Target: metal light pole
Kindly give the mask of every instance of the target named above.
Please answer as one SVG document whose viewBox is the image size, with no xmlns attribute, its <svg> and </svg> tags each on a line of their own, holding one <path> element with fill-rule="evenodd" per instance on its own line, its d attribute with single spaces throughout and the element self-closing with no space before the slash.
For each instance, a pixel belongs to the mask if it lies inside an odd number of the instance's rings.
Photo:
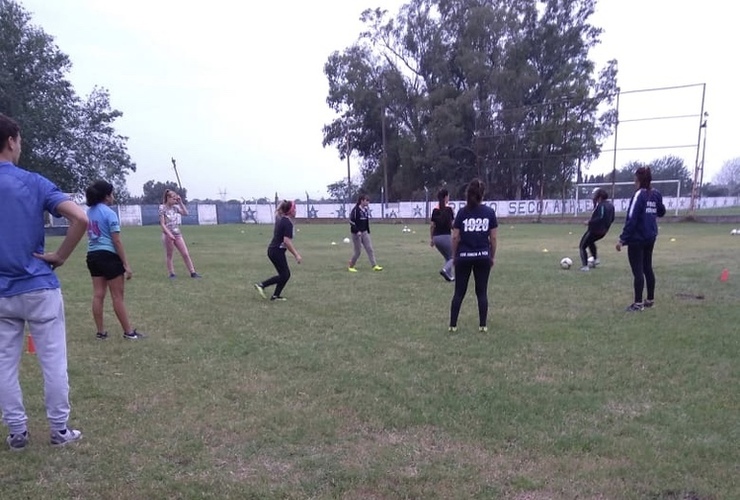
<svg viewBox="0 0 740 500">
<path fill-rule="evenodd" d="M 384 191 L 385 193 L 383 202 L 385 207 L 387 208 L 388 199 L 387 201 L 389 191 L 388 188 L 388 176 L 387 155 L 387 151 L 386 128 L 385 124 L 386 112 L 384 104 L 382 107 L 381 121 L 382 133 L 382 146 L 383 150 L 382 155 L 383 168 L 384 184 Z"/>
<path fill-rule="evenodd" d="M 351 147 L 349 122 L 346 126 L 346 149 L 347 171 L 347 191 L 346 196 L 348 205 L 351 205 L 352 202 L 351 197 L 351 184 L 350 161 Z"/>
<path fill-rule="evenodd" d="M 706 142 L 708 127 L 707 128 L 708 118 L 708 113 L 704 111 L 704 117 L 705 119 L 702 125 L 704 129 L 703 144 L 702 148 L 701 169 L 698 188 L 698 197 L 701 201 L 701 188 L 703 184 L 703 177 L 705 164 Z"/>
<path fill-rule="evenodd" d="M 617 87 L 616 105 L 615 109 L 616 113 L 615 115 L 616 119 L 615 121 L 614 136 L 613 160 L 611 197 L 614 199 L 615 193 L 617 162 L 618 137 L 619 115 L 619 104 L 621 89 Z"/>
<path fill-rule="evenodd" d="M 693 217 L 695 209 L 695 202 L 697 195 L 697 183 L 701 175 L 701 170 L 703 170 L 703 163 L 700 168 L 699 162 L 700 148 L 702 137 L 703 129 L 705 126 L 704 110 L 706 89 L 706 84 L 703 84 L 701 105 L 697 144 L 696 153 L 694 178 L 691 193 L 689 212 Z"/>
</svg>

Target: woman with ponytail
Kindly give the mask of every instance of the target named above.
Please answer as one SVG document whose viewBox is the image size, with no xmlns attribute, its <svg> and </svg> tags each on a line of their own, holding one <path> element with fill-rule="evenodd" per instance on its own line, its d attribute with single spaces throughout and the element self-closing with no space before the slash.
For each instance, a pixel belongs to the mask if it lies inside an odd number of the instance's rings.
<svg viewBox="0 0 740 500">
<path fill-rule="evenodd" d="M 295 257 L 298 264 L 302 263 L 302 259 L 292 242 L 294 225 L 291 219 L 296 216 L 296 206 L 294 201 L 284 200 L 277 209 L 273 237 L 268 246 L 267 255 L 278 274 L 264 281 L 254 284 L 255 288 L 261 297 L 266 299 L 265 288 L 276 285 L 270 300 L 275 301 L 285 301 L 281 294 L 291 275 L 286 255 L 287 250 Z"/>
<path fill-rule="evenodd" d="M 652 177 L 650 167 L 639 167 L 635 173 L 635 185 L 637 189 L 629 203 L 628 210 L 623 230 L 616 245 L 616 250 L 621 251 L 622 246 L 628 246 L 628 258 L 633 277 L 634 302 L 625 309 L 629 312 L 638 312 L 646 308 L 653 307 L 656 282 L 652 261 L 654 247 L 658 234 L 657 218 L 665 215 L 666 209 L 663 203 L 661 193 L 651 187 Z M 643 303 L 643 292 L 646 288 L 646 295 Z"/>
<path fill-rule="evenodd" d="M 466 189 L 466 205 L 459 210 L 453 225 L 452 250 L 456 278 L 454 295 L 451 304 L 449 332 L 456 332 L 458 318 L 471 273 L 474 277 L 479 316 L 479 332 L 487 332 L 488 299 L 487 294 L 490 271 L 494 264 L 497 242 L 497 219 L 494 209 L 482 204 L 484 185 L 479 179 L 473 179 Z"/>
<path fill-rule="evenodd" d="M 447 282 L 454 281 L 453 272 L 452 243 L 451 237 L 452 225 L 455 217 L 453 209 L 448 206 L 449 198 L 448 190 L 443 188 L 438 193 L 439 207 L 433 209 L 431 216 L 430 233 L 430 246 L 437 249 L 443 257 L 445 261 L 444 267 L 440 270 L 440 274 Z"/>
</svg>

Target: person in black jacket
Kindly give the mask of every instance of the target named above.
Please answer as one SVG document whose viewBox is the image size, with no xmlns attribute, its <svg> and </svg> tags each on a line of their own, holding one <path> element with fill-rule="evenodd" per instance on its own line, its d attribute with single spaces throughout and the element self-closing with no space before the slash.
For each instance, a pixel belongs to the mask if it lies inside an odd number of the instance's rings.
<svg viewBox="0 0 740 500">
<path fill-rule="evenodd" d="M 448 282 L 454 281 L 453 272 L 452 244 L 451 239 L 452 224 L 454 220 L 455 216 L 453 209 L 448 205 L 449 199 L 449 195 L 448 190 L 443 188 L 438 193 L 439 207 L 433 209 L 431 216 L 430 233 L 430 246 L 437 249 L 445 259 L 445 263 L 439 274 Z"/>
<path fill-rule="evenodd" d="M 593 192 L 593 199 L 594 209 L 590 220 L 587 222 L 588 228 L 582 237 L 579 246 L 581 262 L 582 264 L 581 271 L 589 271 L 588 258 L 587 250 L 590 250 L 593 261 L 593 268 L 601 264 L 597 254 L 597 248 L 595 243 L 605 237 L 608 232 L 610 227 L 614 220 L 614 208 L 611 202 L 608 201 L 608 194 L 603 188 L 596 188 Z"/>
<path fill-rule="evenodd" d="M 374 271 L 382 271 L 383 267 L 379 266 L 376 261 L 370 236 L 368 204 L 369 206 L 369 196 L 366 194 L 360 194 L 356 204 L 350 213 L 350 225 L 351 235 L 354 249 L 354 253 L 349 262 L 348 271 L 353 273 L 358 271 L 355 267 L 356 263 L 360 256 L 362 247 L 364 247 L 371 264 Z"/>
<path fill-rule="evenodd" d="M 285 200 L 279 205 L 276 215 L 273 238 L 268 246 L 267 253 L 269 259 L 275 268 L 278 274 L 264 281 L 253 285 L 261 297 L 266 299 L 265 288 L 276 285 L 270 300 L 275 301 L 285 301 L 281 294 L 291 275 L 286 256 L 286 251 L 290 252 L 295 258 L 298 264 L 302 263 L 302 258 L 293 244 L 293 232 L 294 226 L 292 220 L 296 214 L 296 206 L 294 201 Z"/>
<path fill-rule="evenodd" d="M 656 281 L 652 264 L 652 258 L 654 246 L 658 233 L 657 218 L 664 216 L 666 212 L 661 193 L 651 187 L 652 175 L 649 167 L 639 167 L 635 173 L 635 182 L 637 189 L 630 202 L 623 230 L 616 245 L 616 250 L 621 251 L 622 246 L 628 246 L 628 258 L 634 278 L 634 302 L 625 310 L 630 311 L 641 311 L 646 307 L 652 307 L 654 303 L 654 296 Z M 643 303 L 643 289 L 646 285 L 648 293 Z"/>
</svg>

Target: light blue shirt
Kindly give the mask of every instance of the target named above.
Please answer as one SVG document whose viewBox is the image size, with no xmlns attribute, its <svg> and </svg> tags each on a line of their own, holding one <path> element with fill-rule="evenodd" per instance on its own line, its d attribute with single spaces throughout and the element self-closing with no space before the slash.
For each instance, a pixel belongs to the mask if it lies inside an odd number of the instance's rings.
<svg viewBox="0 0 740 500">
<path fill-rule="evenodd" d="M 117 215 L 110 207 L 103 203 L 100 203 L 89 208 L 87 213 L 88 217 L 88 252 L 104 250 L 117 253 L 112 241 L 112 233 L 120 233 L 120 223 Z"/>
<path fill-rule="evenodd" d="M 56 209 L 60 203 L 70 200 L 57 186 L 43 176 L 22 169 L 9 162 L 0 162 L 0 297 L 9 297 L 37 290 L 59 288 L 60 284 L 50 265 L 44 261 L 33 256 L 33 253 L 44 253 L 45 243 L 44 213 L 48 210 L 54 217 L 63 217 Z"/>
</svg>

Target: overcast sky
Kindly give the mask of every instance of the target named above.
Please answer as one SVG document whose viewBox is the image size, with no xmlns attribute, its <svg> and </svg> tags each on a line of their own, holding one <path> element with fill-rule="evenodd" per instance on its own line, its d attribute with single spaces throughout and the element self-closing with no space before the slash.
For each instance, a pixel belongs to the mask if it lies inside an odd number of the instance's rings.
<svg viewBox="0 0 740 500">
<path fill-rule="evenodd" d="M 327 185 L 346 176 L 346 166 L 334 149 L 322 147 L 322 127 L 334 117 L 325 102 L 328 87 L 322 67 L 331 52 L 344 49 L 356 40 L 362 26 L 358 19 L 364 8 L 381 6 L 396 15 L 402 0 L 298 0 L 241 2 L 218 0 L 197 3 L 177 0 L 20 0 L 35 22 L 51 35 L 74 64 L 69 77 L 78 94 L 84 96 L 96 85 L 110 89 L 112 107 L 125 113 L 117 123 L 118 132 L 129 137 L 129 150 L 138 170 L 128 178 L 129 191 L 138 196 L 145 182 L 175 180 L 170 157 L 174 157 L 189 198 L 235 199 L 279 195 L 284 198 L 322 197 Z M 687 3 L 673 0 L 601 0 L 591 21 L 604 29 L 601 45 L 591 53 L 600 68 L 612 57 L 619 61 L 619 86 L 623 91 L 706 83 L 705 109 L 709 114 L 704 180 L 709 182 L 725 161 L 740 155 L 736 131 L 740 108 L 732 66 L 736 44 L 734 33 L 739 6 L 719 0 Z M 686 146 L 692 147 L 646 151 L 618 151 L 617 168 L 630 160 L 650 160 L 670 153 L 683 157 L 693 173 L 700 117 L 629 122 L 642 118 L 701 114 L 703 85 L 668 91 L 623 94 L 620 104 L 619 148 Z M 601 173 L 612 168 L 613 152 L 605 152 L 587 173 Z M 608 140 L 604 149 L 613 149 L 613 140 Z M 353 176 L 359 168 L 353 158 Z"/>
</svg>

